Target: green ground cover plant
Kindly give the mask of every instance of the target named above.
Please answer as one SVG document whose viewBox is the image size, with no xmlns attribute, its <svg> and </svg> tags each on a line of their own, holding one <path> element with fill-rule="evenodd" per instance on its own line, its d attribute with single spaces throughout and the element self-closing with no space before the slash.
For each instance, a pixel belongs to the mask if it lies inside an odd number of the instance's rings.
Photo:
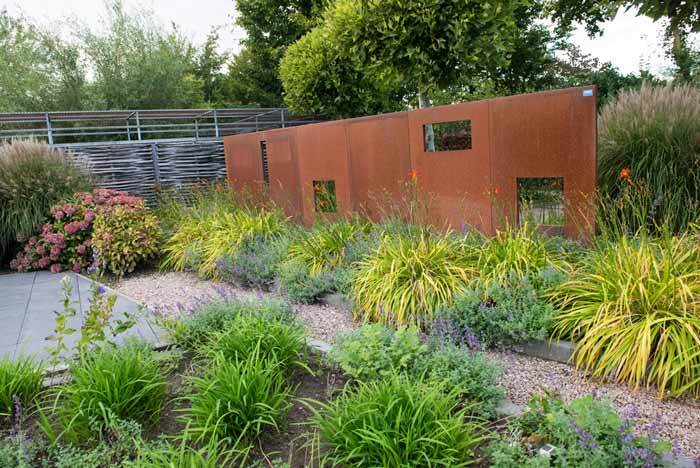
<svg viewBox="0 0 700 468">
<path fill-rule="evenodd" d="M 479 423 L 468 420 L 469 406 L 460 407 L 456 393 L 445 393 L 439 388 L 397 375 L 392 375 L 385 378 L 363 383 L 352 389 L 348 387 L 337 399 L 319 406 L 311 406 L 313 411 L 312 426 L 319 431 L 324 462 L 334 465 L 365 467 L 414 466 L 468 466 L 476 460 L 475 449 L 481 440 L 482 432 Z"/>
<path fill-rule="evenodd" d="M 449 393 L 456 392 L 459 398 L 471 405 L 472 414 L 480 417 L 492 419 L 496 416 L 496 409 L 505 396 L 504 390 L 498 386 L 498 381 L 502 374 L 502 368 L 485 354 L 450 344 L 443 344 L 418 357 L 412 369 L 412 374 L 417 378 L 423 379 L 430 385 L 444 389 Z"/>
<path fill-rule="evenodd" d="M 609 378 L 635 386 L 655 385 L 660 397 L 685 393 L 696 396 L 700 395 L 700 312 L 697 298 L 700 293 L 700 255 L 696 240 L 687 236 L 666 236 L 655 240 L 643 235 L 633 239 L 621 238 L 617 241 L 603 243 L 591 252 L 571 276 L 549 296 L 560 312 L 556 315 L 553 336 L 576 341 L 576 364 L 596 377 Z"/>
<path fill-rule="evenodd" d="M 432 323 L 434 335 L 476 348 L 498 348 L 533 340 L 545 340 L 553 324 L 554 308 L 538 296 L 538 292 L 527 277 L 520 277 L 513 273 L 508 277 L 493 279 L 491 283 L 484 286 L 475 285 L 455 297 L 454 305 L 441 311 L 438 319 Z M 471 341 L 467 338 L 473 334 Z M 543 279 L 540 283 L 547 281 Z"/>
<path fill-rule="evenodd" d="M 47 145 L 36 141 L 28 140 L 0 144 L 0 204 L 3 208 L 0 212 L 0 262 L 4 263 L 13 254 L 18 242 L 25 242 L 39 231 L 42 225 L 49 219 L 51 207 L 76 192 L 91 190 L 92 182 L 86 170 L 73 162 L 70 156 L 61 150 L 51 148 Z"/>
<path fill-rule="evenodd" d="M 263 236 L 256 236 L 243 243 L 234 255 L 222 257 L 217 266 L 219 276 L 224 280 L 246 287 L 267 290 L 271 289 L 277 276 L 279 267 L 286 255 L 291 241 L 288 236 L 280 236 L 274 240 Z"/>
<path fill-rule="evenodd" d="M 507 429 L 485 450 L 493 467 L 503 468 L 516 466 L 529 467 L 551 466 L 558 467 L 572 466 L 583 467 L 643 467 L 664 466 L 660 455 L 671 450 L 670 443 L 659 441 L 654 434 L 639 435 L 630 420 L 617 414 L 607 402 L 587 396 L 566 403 L 553 393 L 533 397 L 529 404 L 529 410 L 508 423 Z M 547 456 L 539 453 L 542 448 L 550 448 L 551 452 Z"/>
<path fill-rule="evenodd" d="M 21 407 L 18 409 L 21 411 L 32 406 L 36 398 L 42 390 L 42 384 L 44 376 L 44 367 L 41 363 L 37 363 L 34 358 L 25 356 L 20 356 L 13 359 L 6 356 L 0 358 L 0 420 L 9 417 L 13 415 L 16 397 Z"/>
<path fill-rule="evenodd" d="M 330 352 L 330 358 L 342 368 L 344 372 L 358 380 L 367 381 L 376 379 L 411 370 L 418 359 L 427 352 L 428 347 L 422 343 L 415 327 L 402 327 L 395 331 L 380 324 L 367 324 L 356 330 L 340 337 Z"/>
<path fill-rule="evenodd" d="M 278 278 L 280 289 L 292 302 L 306 304 L 310 304 L 316 302 L 320 296 L 334 292 L 337 287 L 337 281 L 336 272 L 322 271 L 316 274 L 311 273 L 307 265 L 302 260 L 290 260 L 282 263 L 278 270 Z"/>
</svg>

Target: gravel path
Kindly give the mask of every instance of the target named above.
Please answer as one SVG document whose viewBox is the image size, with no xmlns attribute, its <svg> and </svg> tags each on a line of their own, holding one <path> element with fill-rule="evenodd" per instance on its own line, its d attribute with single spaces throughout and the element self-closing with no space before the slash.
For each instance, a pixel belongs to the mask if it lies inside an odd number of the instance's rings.
<svg viewBox="0 0 700 468">
<path fill-rule="evenodd" d="M 240 288 L 225 282 L 218 282 L 200 279 L 196 274 L 187 272 L 171 272 L 167 273 L 147 273 L 128 277 L 114 284 L 113 288 L 124 294 L 163 314 L 186 314 L 199 303 L 225 296 L 238 297 L 246 299 L 269 297 L 274 296 L 273 293 Z M 332 344 L 340 333 L 357 328 L 350 313 L 325 305 L 299 305 L 292 306 L 301 322 L 305 324 L 309 336 Z"/>
<path fill-rule="evenodd" d="M 572 367 L 567 365 L 509 352 L 489 352 L 492 358 L 502 363 L 505 372 L 500 383 L 506 390 L 508 398 L 517 405 L 525 405 L 531 394 L 545 387 L 556 388 L 566 401 L 588 394 L 595 394 L 609 399 L 618 410 L 638 413 L 640 426 L 648 425 L 661 437 L 674 441 L 685 455 L 700 458 L 700 401 L 691 399 L 659 401 L 654 392 L 646 389 L 634 390 L 624 385 L 608 384 L 587 380 Z M 161 306 L 161 310 L 176 310 L 186 311 L 200 301 L 221 296 L 222 294 L 248 298 L 271 297 L 272 293 L 241 289 L 229 284 L 203 280 L 191 273 L 153 273 L 129 277 L 114 285 L 115 289 L 153 308 Z M 357 328 L 348 312 L 326 305 L 295 305 L 294 310 L 305 325 L 310 336 L 332 344 L 340 333 Z"/>
</svg>

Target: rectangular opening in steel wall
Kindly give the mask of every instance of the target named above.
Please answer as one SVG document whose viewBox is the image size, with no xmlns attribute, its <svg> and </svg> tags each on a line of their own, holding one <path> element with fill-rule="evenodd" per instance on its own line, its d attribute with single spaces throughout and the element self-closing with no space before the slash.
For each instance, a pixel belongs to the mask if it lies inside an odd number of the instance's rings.
<svg viewBox="0 0 700 468">
<path fill-rule="evenodd" d="M 563 234 L 564 218 L 564 181 L 562 177 L 544 177 L 540 178 L 517 178 L 518 192 L 518 221 L 521 226 L 527 223 L 549 234 L 558 235 Z"/>
<path fill-rule="evenodd" d="M 313 180 L 314 199 L 315 211 L 325 213 L 332 213 L 337 211 L 337 204 L 335 184 L 335 180 Z"/>
<path fill-rule="evenodd" d="M 263 180 L 266 186 L 269 186 L 270 182 L 269 173 L 269 168 L 267 150 L 267 145 L 266 140 L 260 140 L 260 146 L 261 160 L 262 168 Z"/>
<path fill-rule="evenodd" d="M 423 125 L 424 147 L 424 152 L 437 152 L 467 150 L 472 148 L 472 141 L 471 120 L 457 120 L 453 121 L 437 122 Z"/>
</svg>

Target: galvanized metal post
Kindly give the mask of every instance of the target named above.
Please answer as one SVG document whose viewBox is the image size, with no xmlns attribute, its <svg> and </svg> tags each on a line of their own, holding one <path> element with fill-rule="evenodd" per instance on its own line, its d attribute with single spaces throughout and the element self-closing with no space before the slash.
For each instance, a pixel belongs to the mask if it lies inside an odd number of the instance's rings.
<svg viewBox="0 0 700 468">
<path fill-rule="evenodd" d="M 195 140 L 196 142 L 199 138 L 199 119 L 197 118 L 195 118 Z"/>
<path fill-rule="evenodd" d="M 140 123 L 140 115 L 138 111 L 136 111 L 136 116 L 137 136 L 138 140 L 140 140 L 142 139 Z"/>
<path fill-rule="evenodd" d="M 126 122 L 126 126 L 127 136 L 128 141 L 131 141 L 131 136 L 129 123 L 129 119 L 127 118 Z"/>
<path fill-rule="evenodd" d="M 51 122 L 50 117 L 48 112 L 45 115 L 46 124 L 47 132 L 48 145 L 53 145 L 53 134 Z"/>
<path fill-rule="evenodd" d="M 161 179 L 159 165 L 158 147 L 158 143 L 154 142 L 151 145 L 151 154 L 154 172 L 155 181 L 158 188 L 161 184 Z"/>
<path fill-rule="evenodd" d="M 213 114 L 215 129 L 215 134 L 216 138 L 219 138 L 220 136 L 220 132 L 218 124 L 218 120 L 217 113 L 216 109 L 213 110 Z"/>
<path fill-rule="evenodd" d="M 285 110 L 283 107 L 280 112 L 281 122 L 281 127 L 284 128 L 285 128 Z"/>
<path fill-rule="evenodd" d="M 255 116 L 256 131 L 260 131 L 259 130 L 258 115 Z"/>
</svg>

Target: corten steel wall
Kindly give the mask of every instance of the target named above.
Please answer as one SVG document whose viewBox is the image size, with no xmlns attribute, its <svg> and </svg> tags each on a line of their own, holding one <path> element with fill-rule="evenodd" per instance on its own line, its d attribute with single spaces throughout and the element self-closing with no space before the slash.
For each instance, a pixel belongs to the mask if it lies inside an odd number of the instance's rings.
<svg viewBox="0 0 700 468">
<path fill-rule="evenodd" d="M 312 184 L 314 180 L 335 180 L 339 213 L 346 213 L 370 207 L 381 192 L 396 200 L 402 196 L 400 186 L 416 170 L 421 190 L 430 194 L 432 222 L 458 229 L 469 226 L 491 234 L 507 222 L 515 223 L 518 203 L 517 178 L 562 177 L 564 181 L 565 220 L 564 231 L 568 237 L 584 237 L 593 220 L 591 199 L 595 191 L 596 169 L 596 92 L 594 87 L 582 87 L 457 104 L 376 116 L 321 123 L 300 127 L 225 137 L 224 142 L 229 183 L 236 187 L 262 187 L 263 175 L 260 141 L 266 141 L 271 198 L 308 223 L 315 217 Z M 457 151 L 424 152 L 423 125 L 454 120 L 471 120 L 472 149 Z"/>
</svg>

